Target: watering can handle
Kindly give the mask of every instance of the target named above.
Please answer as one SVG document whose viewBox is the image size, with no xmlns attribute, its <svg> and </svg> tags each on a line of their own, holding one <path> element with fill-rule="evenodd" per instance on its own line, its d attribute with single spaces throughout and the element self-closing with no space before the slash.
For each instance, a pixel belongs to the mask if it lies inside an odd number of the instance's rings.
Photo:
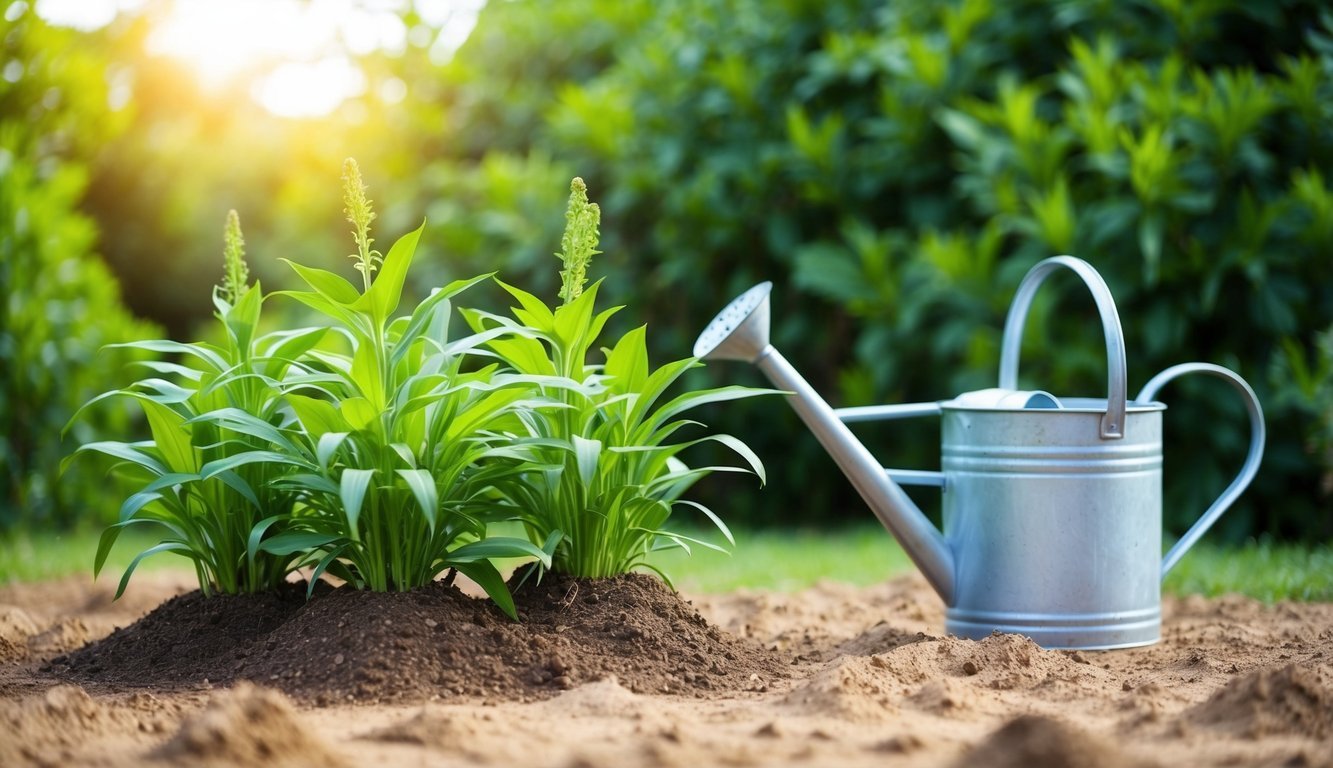
<svg viewBox="0 0 1333 768">
<path fill-rule="evenodd" d="M 1033 298 L 1040 285 L 1048 275 L 1063 266 L 1075 272 L 1084 282 L 1092 293 L 1102 321 L 1108 356 L 1108 391 L 1107 410 L 1100 422 L 1100 436 L 1104 439 L 1124 438 L 1127 391 L 1126 354 L 1122 328 L 1111 292 L 1098 272 L 1086 261 L 1066 255 L 1049 258 L 1040 262 L 1030 269 L 1020 284 L 1010 308 L 1004 329 L 998 386 L 1003 389 L 1017 390 L 1017 374 L 1024 324 Z"/>
<path fill-rule="evenodd" d="M 1266 437 L 1266 430 L 1261 406 L 1253 390 L 1243 378 L 1227 368 L 1207 363 L 1185 363 L 1168 368 L 1151 379 L 1139 393 L 1136 402 L 1152 402 L 1162 387 L 1177 377 L 1192 373 L 1207 373 L 1221 378 L 1232 384 L 1243 395 L 1251 426 L 1251 439 L 1248 454 L 1239 473 L 1227 488 L 1169 551 L 1162 561 L 1161 573 L 1163 577 L 1234 502 L 1250 483 L 1256 474 L 1262 459 Z"/>
</svg>

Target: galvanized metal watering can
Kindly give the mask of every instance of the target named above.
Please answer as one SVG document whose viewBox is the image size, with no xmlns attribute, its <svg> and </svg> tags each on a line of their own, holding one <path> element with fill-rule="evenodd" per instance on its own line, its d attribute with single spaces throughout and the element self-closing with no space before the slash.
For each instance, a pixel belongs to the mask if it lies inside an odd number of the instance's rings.
<svg viewBox="0 0 1333 768">
<path fill-rule="evenodd" d="M 1104 649 L 1148 645 L 1160 639 L 1160 582 L 1166 573 L 1244 491 L 1258 470 L 1266 438 L 1261 407 L 1252 389 L 1239 375 L 1219 366 L 1199 362 L 1174 366 L 1153 377 L 1132 401 L 1127 398 L 1126 351 L 1119 318 L 1109 289 L 1093 267 L 1081 259 L 1061 255 L 1036 264 L 1021 282 L 1004 326 L 998 387 L 964 394 L 942 402 L 832 409 L 769 342 L 769 282 L 755 286 L 723 309 L 698 338 L 693 353 L 704 360 L 734 359 L 756 364 L 776 386 L 792 393 L 789 401 L 880 520 L 897 539 L 947 605 L 947 632 L 978 639 L 996 630 L 1025 634 L 1047 648 Z M 1227 380 L 1243 397 L 1251 424 L 1251 445 L 1240 474 L 1164 558 L 1161 554 L 1162 493 L 1162 403 L 1155 399 L 1162 386 L 1188 373 L 1206 373 Z M 1090 289 L 1099 311 L 1108 352 L 1108 397 L 1066 398 L 1016 390 L 1021 333 L 1034 295 L 1047 276 L 1063 267 L 1075 272 Z M 937 415 L 942 418 L 941 472 L 884 469 L 843 422 Z M 943 531 L 936 529 L 898 484 L 935 485 L 943 490 Z"/>
</svg>

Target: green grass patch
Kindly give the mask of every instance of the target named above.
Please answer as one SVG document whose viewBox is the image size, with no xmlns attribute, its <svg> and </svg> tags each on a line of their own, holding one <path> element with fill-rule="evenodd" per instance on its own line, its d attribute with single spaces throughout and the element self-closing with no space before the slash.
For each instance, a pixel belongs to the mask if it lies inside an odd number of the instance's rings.
<svg viewBox="0 0 1333 768">
<path fill-rule="evenodd" d="M 1283 600 L 1333 602 L 1333 547 L 1326 545 L 1279 544 L 1268 540 L 1251 540 L 1241 547 L 1196 546 L 1187 553 L 1168 575 L 1164 586 L 1166 591 L 1179 595 L 1196 593 L 1211 596 L 1230 593 L 1244 594 L 1268 602 Z"/>
<path fill-rule="evenodd" d="M 790 529 L 732 530 L 737 544 L 730 555 L 694 546 L 691 556 L 679 550 L 656 552 L 648 561 L 670 576 L 677 588 L 689 592 L 721 593 L 740 588 L 783 591 L 799 590 L 824 579 L 859 585 L 872 584 L 910 571 L 913 567 L 906 555 L 888 533 L 878 526 L 865 525 L 824 530 L 809 528 Z M 690 535 L 710 539 L 708 532 L 686 532 Z M 720 539 L 714 532 L 710 540 Z"/>
<path fill-rule="evenodd" d="M 795 592 L 823 579 L 865 586 L 912 571 L 913 565 L 889 535 L 875 525 L 863 525 L 823 531 L 809 528 L 794 529 L 734 530 L 738 548 L 730 555 L 696 547 L 691 557 L 678 550 L 654 553 L 649 561 L 669 574 L 679 590 L 702 593 L 719 593 L 741 588 Z M 1201 544 L 1189 552 L 1169 575 L 1164 588 L 1168 593 L 1213 596 L 1235 592 L 1262 600 L 1333 601 L 1333 546 L 1285 544 L 1253 540 L 1237 548 Z M 97 530 L 65 532 L 19 532 L 0 538 L 0 583 L 43 580 L 76 574 L 91 575 L 91 565 L 97 545 Z M 111 553 L 103 578 L 116 579 L 136 554 L 153 541 L 152 537 L 129 530 Z M 190 564 L 183 558 L 166 555 L 147 559 L 141 567 L 188 569 Z M 710 536 L 701 530 L 690 535 Z"/>
<path fill-rule="evenodd" d="M 0 536 L 0 584 L 46 580 L 81 574 L 92 580 L 93 565 L 101 530 L 91 529 L 78 529 L 70 531 L 41 531 L 19 530 Z M 131 530 L 124 533 L 113 548 L 107 560 L 102 578 L 114 584 L 137 554 L 157 542 L 158 538 L 150 532 Z M 145 559 L 140 568 L 150 570 L 169 567 L 192 569 L 189 560 L 167 554 Z"/>
</svg>

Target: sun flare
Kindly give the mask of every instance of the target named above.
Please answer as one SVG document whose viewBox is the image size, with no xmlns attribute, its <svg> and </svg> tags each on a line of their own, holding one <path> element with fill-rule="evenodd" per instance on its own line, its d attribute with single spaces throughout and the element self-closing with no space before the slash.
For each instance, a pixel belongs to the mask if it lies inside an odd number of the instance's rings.
<svg viewBox="0 0 1333 768">
<path fill-rule="evenodd" d="M 347 51 L 395 43 L 384 35 L 401 37 L 405 31 L 389 29 L 397 17 L 378 13 L 373 20 L 349 2 L 274 0 L 238 0 L 226 3 L 177 0 L 153 29 L 146 44 L 151 52 L 176 59 L 193 69 L 204 88 L 215 88 L 242 79 L 249 80 L 253 97 L 273 113 L 293 117 L 308 117 L 326 114 L 365 88 L 364 77 L 347 55 Z"/>
<path fill-rule="evenodd" d="M 217 91 L 243 83 L 254 100 L 274 114 L 298 118 L 328 115 L 346 100 L 365 91 L 369 84 L 355 58 L 374 51 L 401 52 L 411 39 L 415 45 L 428 45 L 432 61 L 446 61 L 468 36 L 486 0 L 158 0 L 35 0 L 37 12 L 50 22 L 87 31 L 107 25 L 120 13 L 148 13 L 152 24 L 146 43 L 148 52 L 175 61 L 192 71 L 203 89 Z M 380 97 L 392 103 L 404 99 L 400 80 L 377 85 Z M 409 31 L 401 13 L 410 7 L 419 22 Z"/>
</svg>

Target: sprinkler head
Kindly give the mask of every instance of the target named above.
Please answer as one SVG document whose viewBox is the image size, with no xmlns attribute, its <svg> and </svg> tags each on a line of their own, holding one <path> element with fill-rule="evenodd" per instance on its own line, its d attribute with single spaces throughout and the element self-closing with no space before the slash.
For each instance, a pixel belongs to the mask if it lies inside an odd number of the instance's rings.
<svg viewBox="0 0 1333 768">
<path fill-rule="evenodd" d="M 766 281 L 751 288 L 728 304 L 708 325 L 696 340 L 693 351 L 695 357 L 705 360 L 737 360 L 745 362 L 754 362 L 769 344 L 769 323 L 770 315 L 768 299 L 773 283 Z"/>
</svg>

